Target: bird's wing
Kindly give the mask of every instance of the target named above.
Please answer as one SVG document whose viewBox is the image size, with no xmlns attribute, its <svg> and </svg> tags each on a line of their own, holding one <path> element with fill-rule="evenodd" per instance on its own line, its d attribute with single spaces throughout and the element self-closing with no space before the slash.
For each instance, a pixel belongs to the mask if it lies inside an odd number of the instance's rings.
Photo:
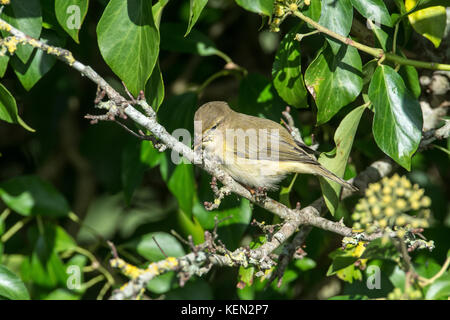
<svg viewBox="0 0 450 320">
<path fill-rule="evenodd" d="M 277 123 L 270 120 L 257 118 L 259 121 L 263 120 L 262 126 L 267 131 L 259 131 L 256 135 L 256 131 L 236 131 L 237 133 L 233 143 L 233 150 L 236 157 L 255 160 L 292 161 L 296 161 L 313 164 L 317 164 L 317 160 L 309 153 L 315 151 L 294 140 L 290 133 L 283 127 Z M 251 128 L 254 123 L 248 123 L 243 126 L 243 121 L 250 122 L 256 119 L 249 116 L 240 119 L 240 123 L 234 125 L 233 129 L 238 130 L 240 126 L 247 128 Z"/>
</svg>

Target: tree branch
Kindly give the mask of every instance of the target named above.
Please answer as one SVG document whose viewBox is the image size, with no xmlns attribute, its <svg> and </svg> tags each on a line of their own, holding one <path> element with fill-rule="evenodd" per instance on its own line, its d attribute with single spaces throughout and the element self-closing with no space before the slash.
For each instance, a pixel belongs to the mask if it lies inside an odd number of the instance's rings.
<svg viewBox="0 0 450 320">
<path fill-rule="evenodd" d="M 312 26 L 317 30 L 343 43 L 354 47 L 377 58 L 384 59 L 394 62 L 401 65 L 410 65 L 415 67 L 436 70 L 443 70 L 450 71 L 450 65 L 432 62 L 427 62 L 405 58 L 404 58 L 393 53 L 389 53 L 380 48 L 376 48 L 368 46 L 363 44 L 341 35 L 321 25 L 312 19 L 308 17 L 303 14 L 298 10 L 292 12 L 294 15 Z"/>
</svg>

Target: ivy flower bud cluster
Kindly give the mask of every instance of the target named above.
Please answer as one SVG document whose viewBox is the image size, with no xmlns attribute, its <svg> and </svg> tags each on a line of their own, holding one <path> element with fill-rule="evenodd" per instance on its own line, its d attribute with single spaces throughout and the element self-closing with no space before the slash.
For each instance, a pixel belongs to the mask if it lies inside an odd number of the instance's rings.
<svg viewBox="0 0 450 320">
<path fill-rule="evenodd" d="M 353 228 L 358 229 L 365 229 L 369 234 L 379 230 L 391 229 L 396 230 L 398 236 L 402 238 L 406 232 L 413 229 L 429 227 L 431 212 L 429 208 L 431 204 L 431 199 L 424 195 L 424 189 L 419 188 L 417 184 L 412 184 L 405 176 L 401 177 L 397 174 L 389 178 L 385 177 L 379 182 L 369 185 L 365 193 L 365 197 L 360 200 L 356 206 L 352 218 L 354 222 Z"/>
<path fill-rule="evenodd" d="M 273 17 L 270 23 L 270 28 L 272 32 L 278 32 L 280 31 L 279 27 L 286 17 L 296 10 L 305 3 L 310 1 L 288 0 L 276 0 L 274 4 Z"/>
</svg>

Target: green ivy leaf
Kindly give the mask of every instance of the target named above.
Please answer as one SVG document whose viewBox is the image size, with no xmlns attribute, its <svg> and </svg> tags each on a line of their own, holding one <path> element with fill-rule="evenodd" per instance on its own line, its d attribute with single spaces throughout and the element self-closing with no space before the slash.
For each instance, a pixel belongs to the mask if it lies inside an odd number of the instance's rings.
<svg viewBox="0 0 450 320">
<path fill-rule="evenodd" d="M 322 0 L 321 15 L 318 23 L 324 27 L 329 29 L 341 35 L 346 37 L 349 33 L 352 25 L 353 15 L 353 8 L 350 0 Z M 326 37 L 331 47 L 333 54 L 336 55 L 340 49 L 340 48 L 344 46 L 342 43 L 335 39 L 330 37 Z"/>
<path fill-rule="evenodd" d="M 406 86 L 410 91 L 416 99 L 418 99 L 421 93 L 421 88 L 419 80 L 419 76 L 416 68 L 412 66 L 402 65 L 399 70 L 399 73 L 403 79 Z"/>
<path fill-rule="evenodd" d="M 8 63 L 10 58 L 9 55 L 5 54 L 6 55 L 0 56 L 0 77 L 3 77 L 7 69 Z"/>
<path fill-rule="evenodd" d="M 190 217 L 192 216 L 192 210 L 194 194 L 194 188 L 195 184 L 192 164 L 188 164 L 183 162 L 178 164 L 175 169 L 167 184 L 169 189 L 172 193 L 177 199 L 180 209 L 186 214 Z"/>
<path fill-rule="evenodd" d="M 375 24 L 370 20 L 368 20 L 368 23 L 371 29 L 375 36 L 377 41 L 381 47 L 384 51 L 389 51 L 389 50 L 392 46 L 392 37 L 390 37 L 388 33 L 379 26 Z"/>
<path fill-rule="evenodd" d="M 450 4 L 448 4 L 448 0 L 418 0 L 420 1 L 415 1 L 416 3 L 413 7 L 412 9 L 408 10 L 408 14 L 410 14 L 419 10 L 420 10 L 431 7 L 438 6 L 442 6 L 446 7 Z M 394 0 L 397 2 L 398 1 L 399 2 L 403 0 Z"/>
<path fill-rule="evenodd" d="M 15 57 L 12 57 L 11 61 L 11 65 L 13 68 L 16 75 L 23 86 L 26 90 L 30 90 L 53 66 L 56 61 L 56 57 L 52 56 L 41 50 L 35 50 L 26 64 Z M 58 37 L 56 33 L 50 30 L 43 30 L 40 40 L 45 43 L 60 47 L 64 45 L 65 41 L 59 37 Z"/>
<path fill-rule="evenodd" d="M 197 21 L 203 9 L 206 5 L 208 1 L 209 0 L 190 0 L 190 4 L 189 21 L 187 30 L 185 34 L 185 36 L 187 36 Z"/>
<path fill-rule="evenodd" d="M 446 16 L 446 8 L 443 6 L 433 6 L 428 8 L 416 11 L 408 15 L 408 18 L 414 30 L 432 42 L 435 47 L 439 47 L 440 44 L 445 31 L 447 19 Z M 408 11 L 413 9 L 420 0 L 405 0 L 405 6 Z"/>
<path fill-rule="evenodd" d="M 21 267 L 28 270 L 28 274 L 25 275 L 34 283 L 45 288 L 53 288 L 58 285 L 66 285 L 66 281 L 68 276 L 65 265 L 59 257 L 57 250 L 58 235 L 55 228 L 55 225 L 51 224 L 49 225 L 45 225 L 41 233 L 37 228 L 35 225 L 29 231 L 30 242 L 34 244 L 33 252 L 24 263 L 26 263 Z"/>
<path fill-rule="evenodd" d="M 57 289 L 52 291 L 46 296 L 45 296 L 44 300 L 80 300 L 81 296 L 66 289 L 60 288 Z"/>
<path fill-rule="evenodd" d="M 89 4 L 89 0 L 55 0 L 55 12 L 58 22 L 61 26 L 72 38 L 76 43 L 79 43 L 79 31 L 87 13 Z"/>
<path fill-rule="evenodd" d="M 409 91 L 406 87 L 401 76 L 397 74 L 393 68 L 385 65 L 380 65 L 377 68 L 370 84 L 368 93 L 370 101 L 373 103 L 375 113 L 373 123 L 373 132 L 376 143 L 385 153 L 406 169 L 410 170 L 412 156 L 419 146 L 423 121 L 421 110 L 419 103 Z"/>
<path fill-rule="evenodd" d="M 63 217 L 68 215 L 70 211 L 69 205 L 64 197 L 50 184 L 42 180 L 36 176 L 20 176 L 0 183 L 0 197 L 8 207 L 20 214 L 26 216 L 32 216 L 39 215 L 51 217 Z"/>
<path fill-rule="evenodd" d="M 159 29 L 160 23 L 161 18 L 164 7 L 166 6 L 169 1 L 170 0 L 157 0 L 159 1 L 155 3 L 152 8 L 153 15 L 156 27 Z"/>
<path fill-rule="evenodd" d="M 303 13 L 307 16 L 314 20 L 314 21 L 318 21 L 320 19 L 321 13 L 321 0 L 311 0 L 310 3 L 310 4 Z"/>
<path fill-rule="evenodd" d="M 151 76 L 147 82 L 145 92 L 146 97 L 147 101 L 153 109 L 157 112 L 164 99 L 165 92 L 163 79 L 158 60 L 153 70 Z"/>
<path fill-rule="evenodd" d="M 212 229 L 215 225 L 215 218 L 216 216 L 219 220 L 231 217 L 221 222 L 218 227 L 218 233 L 220 238 L 230 250 L 238 249 L 242 236 L 250 223 L 252 212 L 249 201 L 243 198 L 240 202 L 240 206 L 218 210 L 214 211 L 214 214 L 206 210 L 202 204 L 198 201 L 194 204 L 193 213 L 197 220 L 204 229 Z"/>
<path fill-rule="evenodd" d="M 130 204 L 134 191 L 138 188 L 142 181 L 144 173 L 146 169 L 146 165 L 140 161 L 141 159 L 141 143 L 136 139 L 127 144 L 123 150 L 122 155 L 122 171 L 121 169 L 122 177 L 122 185 L 126 203 L 128 205 Z"/>
<path fill-rule="evenodd" d="M 392 24 L 389 12 L 386 7 L 386 6 L 382 0 L 351 0 L 351 2 L 354 7 L 360 14 L 366 18 L 375 22 L 376 23 L 380 23 L 387 26 L 392 26 Z"/>
<path fill-rule="evenodd" d="M 5 21 L 9 23 L 29 36 L 36 38 L 40 37 L 42 26 L 42 14 L 40 2 L 39 0 L 15 0 L 5 7 L 4 13 L 2 17 Z M 34 49 L 32 46 L 26 45 L 19 45 L 15 54 L 23 63 L 26 63 L 30 57 Z M 6 32 L 2 32 L 5 37 L 10 35 Z"/>
<path fill-rule="evenodd" d="M 137 97 L 139 91 L 144 89 L 148 79 L 150 78 L 158 56 L 160 39 L 158 30 L 153 19 L 152 6 L 151 1 L 143 0 L 131 0 L 127 1 L 119 0 L 111 0 L 105 9 L 97 26 L 98 44 L 102 55 L 106 62 L 118 77 L 123 80 L 132 94 Z"/>
<path fill-rule="evenodd" d="M 447 273 L 436 280 L 428 289 L 426 293 L 425 299 L 430 300 L 442 299 L 443 298 L 447 299 L 450 295 L 450 275 L 447 271 Z"/>
<path fill-rule="evenodd" d="M 301 70 L 301 62 L 300 43 L 295 40 L 295 36 L 299 29 L 299 27 L 295 27 L 289 32 L 288 32 L 281 42 L 274 61 L 272 71 L 273 83 L 280 96 L 290 105 L 299 108 L 304 108 L 308 107 L 307 102 L 307 94 Z"/>
<path fill-rule="evenodd" d="M 12 300 L 29 300 L 30 298 L 29 294 L 24 284 L 20 278 L 4 266 L 0 264 L 0 297 Z"/>
<path fill-rule="evenodd" d="M 236 3 L 240 6 L 246 10 L 256 13 L 268 16 L 272 16 L 274 0 L 236 0 Z"/>
<path fill-rule="evenodd" d="M 318 110 L 317 120 L 318 124 L 322 124 L 330 120 L 341 108 L 355 100 L 361 92 L 363 84 L 362 75 L 362 64 L 361 59 L 357 50 L 350 46 L 342 46 L 337 56 L 333 55 L 331 48 L 328 45 L 315 59 L 309 66 L 305 74 L 305 81 L 306 85 L 316 102 Z"/>
<path fill-rule="evenodd" d="M 9 123 L 14 123 L 19 124 L 28 131 L 35 132 L 35 130 L 27 125 L 20 117 L 18 114 L 18 111 L 15 99 L 9 91 L 0 83 L 0 119 L 5 121 Z"/>
<path fill-rule="evenodd" d="M 351 111 L 341 122 L 334 135 L 334 140 L 336 145 L 335 149 L 330 153 L 334 154 L 330 157 L 326 152 L 321 154 L 318 161 L 329 170 L 338 176 L 342 178 L 344 175 L 350 153 L 356 133 L 361 117 L 367 106 L 363 105 Z M 342 186 L 339 184 L 320 177 L 319 179 L 325 202 L 333 217 L 339 204 L 339 197 Z"/>
</svg>

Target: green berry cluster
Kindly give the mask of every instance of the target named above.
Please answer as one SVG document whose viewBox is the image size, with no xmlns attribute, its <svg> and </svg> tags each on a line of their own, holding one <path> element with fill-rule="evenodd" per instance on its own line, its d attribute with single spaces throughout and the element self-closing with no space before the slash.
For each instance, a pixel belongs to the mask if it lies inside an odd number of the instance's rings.
<svg viewBox="0 0 450 320">
<path fill-rule="evenodd" d="M 276 0 L 274 4 L 273 14 L 273 18 L 270 23 L 270 30 L 273 32 L 279 32 L 280 28 L 279 27 L 286 17 L 296 10 L 304 5 L 309 5 L 311 1 L 307 0 L 303 1 L 299 0 Z"/>
<path fill-rule="evenodd" d="M 380 230 L 391 229 L 395 230 L 400 238 L 403 238 L 406 232 L 413 229 L 429 227 L 431 212 L 429 208 L 431 204 L 431 199 L 424 195 L 424 189 L 420 189 L 417 184 L 412 184 L 405 176 L 401 177 L 397 173 L 390 178 L 386 177 L 379 182 L 370 184 L 365 193 L 365 197 L 359 201 L 352 216 L 354 223 L 353 228 L 358 229 L 365 229 L 369 234 Z"/>
<path fill-rule="evenodd" d="M 411 287 L 410 287 L 406 289 L 406 292 L 401 292 L 403 291 L 399 288 L 394 288 L 394 290 L 388 294 L 387 298 L 390 300 L 416 300 L 423 299 L 423 295 L 421 291 L 422 290 L 415 289 Z"/>
</svg>

